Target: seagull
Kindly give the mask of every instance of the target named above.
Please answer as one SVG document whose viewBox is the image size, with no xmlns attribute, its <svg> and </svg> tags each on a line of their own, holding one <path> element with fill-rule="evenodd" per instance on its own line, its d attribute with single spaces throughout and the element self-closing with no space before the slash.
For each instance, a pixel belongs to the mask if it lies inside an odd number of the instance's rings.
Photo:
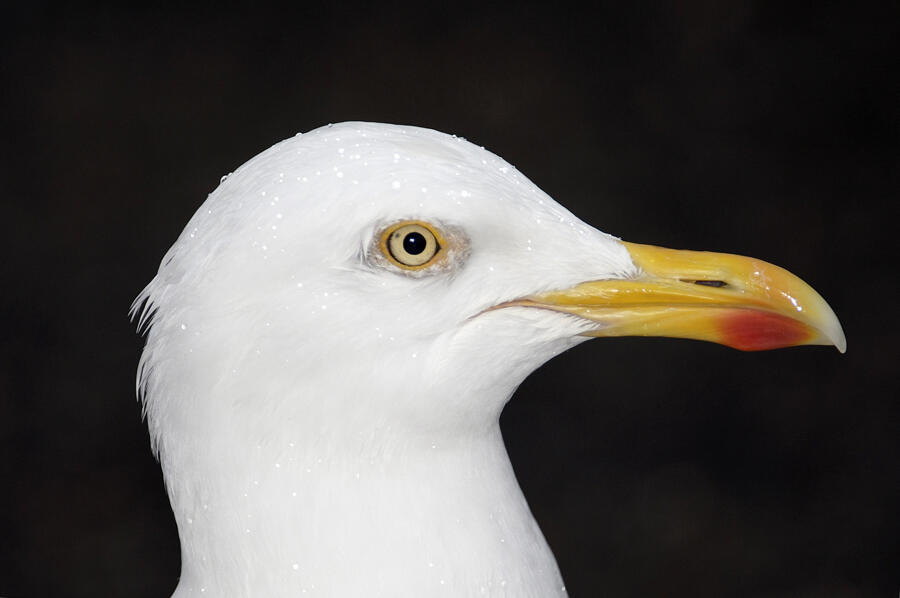
<svg viewBox="0 0 900 598">
<path fill-rule="evenodd" d="M 669 249 L 624 242 L 581 221 L 499 156 L 460 137 L 418 127 L 350 122 L 323 127 L 279 142 L 228 175 L 195 213 L 131 309 L 147 341 L 138 367 L 137 390 L 177 524 L 183 563 L 174 597 L 556 597 L 567 596 L 561 573 L 518 485 L 501 437 L 499 414 L 520 383 L 546 360 L 591 338 L 633 335 L 702 339 L 749 351 L 818 343 L 846 350 L 844 334 L 832 308 L 808 285 L 787 271 L 761 260 L 733 255 Z"/>
</svg>

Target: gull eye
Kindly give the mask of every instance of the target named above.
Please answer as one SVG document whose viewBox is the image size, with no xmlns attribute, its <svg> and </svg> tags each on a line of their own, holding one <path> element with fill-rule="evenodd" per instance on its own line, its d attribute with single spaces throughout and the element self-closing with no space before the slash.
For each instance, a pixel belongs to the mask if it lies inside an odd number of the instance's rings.
<svg viewBox="0 0 900 598">
<path fill-rule="evenodd" d="M 404 221 L 391 226 L 382 233 L 381 242 L 381 249 L 384 255 L 395 265 L 405 269 L 419 269 L 424 268 L 431 264 L 442 248 L 440 234 L 429 224 L 417 221 Z"/>
</svg>

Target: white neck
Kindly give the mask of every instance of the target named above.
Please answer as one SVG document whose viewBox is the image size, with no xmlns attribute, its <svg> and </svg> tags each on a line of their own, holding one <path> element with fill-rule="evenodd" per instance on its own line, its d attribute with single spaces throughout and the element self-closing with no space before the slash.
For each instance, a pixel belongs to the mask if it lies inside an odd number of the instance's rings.
<svg viewBox="0 0 900 598">
<path fill-rule="evenodd" d="M 326 337 L 317 340 L 320 352 L 306 351 L 301 358 L 284 358 L 288 342 L 259 340 L 248 349 L 217 336 L 213 327 L 188 337 L 183 347 L 159 341 L 178 337 L 156 323 L 144 352 L 153 373 L 145 379 L 149 428 L 158 448 L 181 542 L 182 576 L 174 596 L 214 596 L 220 598 L 320 596 L 333 598 L 502 596 L 520 598 L 566 596 L 559 570 L 518 486 L 500 434 L 498 414 L 519 383 L 543 361 L 586 339 L 569 334 L 558 339 L 560 326 L 550 311 L 522 309 L 488 313 L 452 334 L 392 352 L 385 345 L 345 344 L 329 350 Z M 504 351 L 478 352 L 485 338 L 504 339 Z M 178 358 L 158 359 L 164 349 Z"/>
<path fill-rule="evenodd" d="M 405 451 L 389 440 L 390 451 L 341 450 L 342 457 L 321 457 L 309 450 L 314 442 L 275 441 L 243 450 L 237 459 L 228 458 L 226 446 L 195 451 L 191 466 L 206 469 L 203 476 L 191 475 L 187 484 L 169 483 L 182 545 L 182 577 L 174 596 L 267 597 L 307 595 L 337 597 L 374 596 L 565 596 L 563 584 L 554 560 L 516 482 L 496 424 L 477 436 L 445 446 L 407 446 Z M 365 440 L 371 450 L 373 438 Z"/>
</svg>

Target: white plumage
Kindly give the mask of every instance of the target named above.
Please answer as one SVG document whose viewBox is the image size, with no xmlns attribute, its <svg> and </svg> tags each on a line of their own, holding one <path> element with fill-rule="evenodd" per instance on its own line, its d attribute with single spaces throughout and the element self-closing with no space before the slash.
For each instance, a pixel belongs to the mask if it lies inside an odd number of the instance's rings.
<svg viewBox="0 0 900 598">
<path fill-rule="evenodd" d="M 462 139 L 420 128 L 347 122 L 288 139 L 263 152 L 227 177 L 196 213 L 134 305 L 144 306 L 140 321 L 149 331 L 137 379 L 154 447 L 158 451 L 182 543 L 182 574 L 175 596 L 458 597 L 484 595 L 546 598 L 566 595 L 560 573 L 518 487 L 501 438 L 497 417 L 519 383 L 544 361 L 584 340 L 597 323 L 570 314 L 524 306 L 492 308 L 549 290 L 570 288 L 584 281 L 635 278 L 641 272 L 621 242 L 581 222 L 502 159 Z M 378 242 L 385 227 L 401 221 L 424 221 L 447 235 L 446 253 L 435 267 L 407 271 L 387 258 Z"/>
</svg>

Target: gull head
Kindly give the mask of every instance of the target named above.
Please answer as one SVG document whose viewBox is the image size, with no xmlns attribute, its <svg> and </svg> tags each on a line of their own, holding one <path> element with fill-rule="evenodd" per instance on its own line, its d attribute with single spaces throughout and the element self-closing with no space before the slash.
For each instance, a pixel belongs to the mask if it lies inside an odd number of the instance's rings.
<svg viewBox="0 0 900 598">
<path fill-rule="evenodd" d="M 236 425 L 248 426 L 270 417 L 281 427 L 283 416 L 296 417 L 298 425 L 322 410 L 337 410 L 345 427 L 351 414 L 427 435 L 453 433 L 455 426 L 489 426 L 519 382 L 546 359 L 589 337 L 580 335 L 597 325 L 576 315 L 507 304 L 547 291 L 568 288 L 587 280 L 632 279 L 640 272 L 623 244 L 577 219 L 501 158 L 461 138 L 419 128 L 349 122 L 321 129 L 278 143 L 226 177 L 191 220 L 138 301 L 145 304 L 145 324 L 152 321 L 141 378 L 149 421 L 160 450 L 166 447 L 171 412 L 188 408 L 159 386 L 198 384 L 192 395 L 207 398 L 218 388 L 237 400 L 211 406 L 219 417 L 231 409 Z"/>
<path fill-rule="evenodd" d="M 221 595 L 280 594 L 278 588 L 331 588 L 325 595 L 397 593 L 389 572 L 400 566 L 410 595 L 441 595 L 432 566 L 417 577 L 390 559 L 435 548 L 427 533 L 376 524 L 353 510 L 414 520 L 409 529 L 429 529 L 449 554 L 461 551 L 468 537 L 484 548 L 495 528 L 511 539 L 480 553 L 493 563 L 466 563 L 472 579 L 457 575 L 447 595 L 497 586 L 501 577 L 543 596 L 564 592 L 551 556 L 519 495 L 496 427 L 500 412 L 520 382 L 547 359 L 592 337 L 634 335 L 696 338 L 752 351 L 801 344 L 846 345 L 837 318 L 813 289 L 783 269 L 753 258 L 628 244 L 581 221 L 498 156 L 461 138 L 418 127 L 346 122 L 290 138 L 261 153 L 222 180 L 163 259 L 159 272 L 134 303 L 148 337 L 137 377 L 153 444 L 161 459 L 183 546 L 182 594 L 216 587 Z M 366 556 L 372 567 L 364 587 L 330 574 L 341 558 L 352 561 L 367 542 L 391 553 Z M 235 551 L 258 558 L 268 549 L 273 571 L 240 576 L 209 563 L 234 563 Z M 449 479 L 458 474 L 458 508 L 441 503 L 438 480 L 432 498 L 426 478 L 443 467 Z M 447 508 L 457 521 L 483 518 L 449 530 L 433 521 Z M 419 481 L 421 495 L 408 505 L 398 497 Z M 339 534 L 320 532 L 321 521 L 333 520 Z M 465 481 L 497 485 L 497 489 L 468 487 Z"/>
</svg>

